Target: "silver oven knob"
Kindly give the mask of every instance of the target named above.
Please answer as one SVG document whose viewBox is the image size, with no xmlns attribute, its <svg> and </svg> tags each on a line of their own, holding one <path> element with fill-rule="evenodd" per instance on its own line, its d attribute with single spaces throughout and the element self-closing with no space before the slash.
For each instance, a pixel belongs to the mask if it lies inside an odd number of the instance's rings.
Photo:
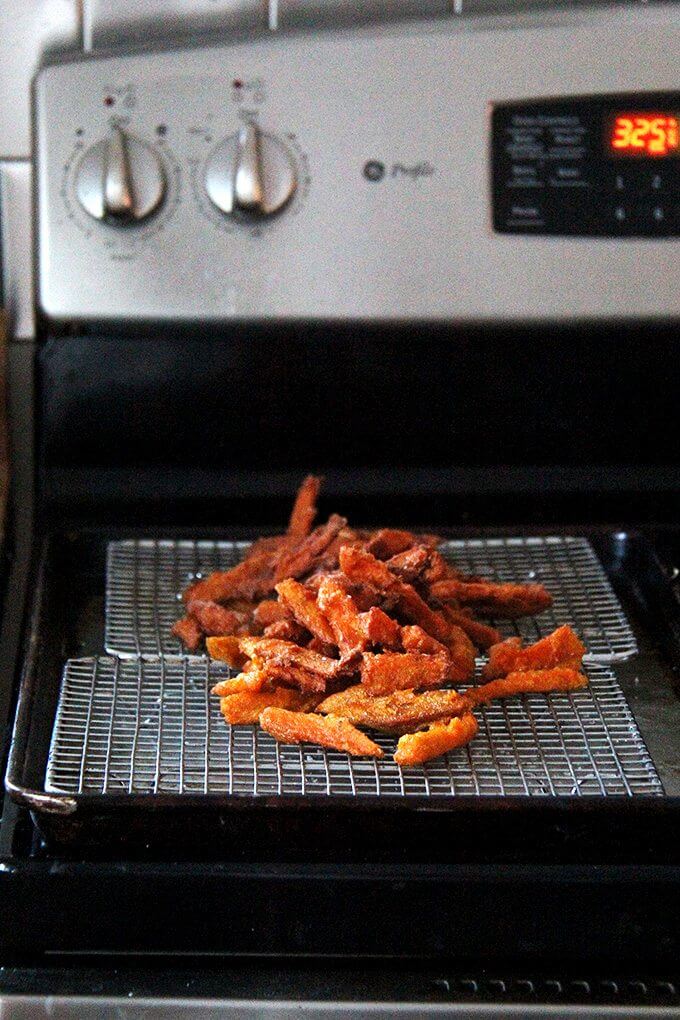
<svg viewBox="0 0 680 1020">
<path fill-rule="evenodd" d="M 285 207 L 295 193 L 297 186 L 297 171 L 292 155 L 282 141 L 276 137 L 262 132 L 255 123 L 246 123 L 237 134 L 226 138 L 212 153 L 207 166 L 205 184 L 208 195 L 214 205 L 224 214 L 254 218 L 273 216 Z"/>
<path fill-rule="evenodd" d="M 99 142 L 85 152 L 77 171 L 76 191 L 79 202 L 90 216 L 98 220 L 124 226 L 144 220 L 159 207 L 165 194 L 166 183 L 162 160 L 151 147 L 124 132 L 120 127 L 114 127 L 109 138 Z"/>
</svg>

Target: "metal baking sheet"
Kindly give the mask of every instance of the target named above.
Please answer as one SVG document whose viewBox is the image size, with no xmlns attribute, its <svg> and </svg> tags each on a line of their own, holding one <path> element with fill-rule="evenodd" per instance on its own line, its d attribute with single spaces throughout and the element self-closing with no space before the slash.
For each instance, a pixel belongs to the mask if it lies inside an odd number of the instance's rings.
<svg viewBox="0 0 680 1020">
<path fill-rule="evenodd" d="M 529 642 L 549 633 L 562 624 L 571 624 L 588 647 L 587 661 L 604 662 L 626 659 L 638 651 L 634 634 L 602 566 L 587 538 L 576 536 L 537 536 L 453 540 L 440 546 L 445 557 L 466 572 L 504 582 L 542 582 L 554 596 L 553 607 L 539 616 L 516 621 L 500 621 L 497 625 L 504 636 L 519 635 Z M 182 615 L 181 591 L 192 581 L 215 570 L 226 570 L 242 558 L 249 543 L 220 541 L 127 540 L 109 543 L 107 561 L 106 610 L 106 652 L 123 656 L 182 655 L 182 645 L 171 633 L 172 624 Z"/>
<path fill-rule="evenodd" d="M 46 791 L 73 794 L 230 794 L 256 796 L 295 795 L 377 797 L 443 796 L 662 795 L 662 785 L 613 671 L 602 665 L 589 665 L 590 688 L 571 694 L 531 695 L 499 701 L 477 709 L 480 732 L 470 745 L 415 768 L 402 770 L 392 759 L 395 737 L 373 735 L 386 752 L 384 760 L 358 758 L 312 745 L 282 745 L 255 726 L 228 726 L 220 716 L 218 699 L 209 693 L 212 684 L 229 673 L 226 667 L 197 658 L 145 660 L 104 657 L 69 661 L 65 667 L 46 774 Z"/>
</svg>

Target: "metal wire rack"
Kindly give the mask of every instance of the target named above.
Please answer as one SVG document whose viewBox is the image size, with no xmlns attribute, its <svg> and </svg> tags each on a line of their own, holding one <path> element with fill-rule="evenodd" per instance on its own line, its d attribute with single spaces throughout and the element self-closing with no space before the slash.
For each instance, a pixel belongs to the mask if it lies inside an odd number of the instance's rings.
<svg viewBox="0 0 680 1020">
<path fill-rule="evenodd" d="M 74 794 L 152 793 L 261 795 L 376 796 L 407 797 L 418 795 L 471 796 L 506 796 L 663 795 L 662 785 L 616 678 L 608 667 L 589 665 L 590 688 L 571 694 L 530 695 L 497 702 L 476 710 L 481 729 L 471 745 L 418 767 L 403 770 L 393 761 L 394 737 L 373 735 L 386 752 L 384 760 L 357 758 L 311 745 L 280 745 L 256 726 L 227 726 L 220 715 L 218 698 L 210 695 L 210 686 L 229 673 L 227 668 L 200 658 L 130 659 L 103 657 L 69 661 L 65 667 L 46 775 L 46 791 Z"/>
<path fill-rule="evenodd" d="M 519 635 L 530 642 L 553 631 L 560 624 L 571 624 L 588 647 L 587 662 L 623 660 L 638 651 L 634 635 L 603 568 L 587 538 L 574 536 L 540 536 L 457 540 L 444 543 L 441 549 L 446 558 L 466 572 L 505 582 L 541 581 L 554 596 L 553 606 L 538 617 L 497 623 L 504 636 Z M 181 614 L 181 592 L 192 580 L 216 570 L 226 570 L 242 558 L 249 543 L 220 541 L 129 540 L 113 542 L 108 546 L 106 600 L 106 652 L 123 656 L 181 655 L 183 648 L 170 632 L 173 624 Z"/>
</svg>

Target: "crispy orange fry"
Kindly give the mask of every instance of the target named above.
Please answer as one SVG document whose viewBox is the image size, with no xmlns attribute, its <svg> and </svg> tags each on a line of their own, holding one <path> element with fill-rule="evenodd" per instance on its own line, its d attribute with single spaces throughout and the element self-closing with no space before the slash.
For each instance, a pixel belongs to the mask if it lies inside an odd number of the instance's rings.
<svg viewBox="0 0 680 1020">
<path fill-rule="evenodd" d="M 431 584 L 439 580 L 450 578 L 456 578 L 463 579 L 464 575 L 451 564 L 434 548 L 430 548 L 430 554 L 429 563 L 422 576 L 425 583 Z"/>
<path fill-rule="evenodd" d="M 253 618 L 256 623 L 263 628 L 277 622 L 291 618 L 291 614 L 286 605 L 277 600 L 271 599 L 267 599 L 259 603 L 253 614 Z"/>
<path fill-rule="evenodd" d="M 296 664 L 274 659 L 263 663 L 259 668 L 266 679 L 272 686 L 285 686 L 294 687 L 308 694 L 317 694 L 324 697 L 327 687 L 328 680 L 324 676 Z"/>
<path fill-rule="evenodd" d="M 404 735 L 399 739 L 393 759 L 401 766 L 414 766 L 468 744 L 478 732 L 478 723 L 471 713 L 453 719 L 447 723 L 436 723 L 425 731 Z"/>
<path fill-rule="evenodd" d="M 309 475 L 304 480 L 298 490 L 288 525 L 287 534 L 294 539 L 302 539 L 309 534 L 317 511 L 316 505 L 322 481 L 320 477 Z"/>
<path fill-rule="evenodd" d="M 329 680 L 348 679 L 352 674 L 354 668 L 348 663 L 326 657 L 310 649 L 299 646 L 291 642 L 266 638 L 243 638 L 240 648 L 243 653 L 252 658 L 265 677 L 275 685 L 281 684 L 299 687 L 302 691 L 323 693 Z"/>
<path fill-rule="evenodd" d="M 473 582 L 448 579 L 436 582 L 431 587 L 431 592 L 434 597 L 443 601 L 453 601 L 461 605 L 468 605 L 492 617 L 510 619 L 539 614 L 552 604 L 552 597 L 541 584 L 502 584 L 483 581 Z"/>
<path fill-rule="evenodd" d="M 246 558 L 250 558 L 261 553 L 266 552 L 273 553 L 281 549 L 281 547 L 289 543 L 290 538 L 287 534 L 269 536 L 263 536 L 255 540 L 248 549 Z"/>
<path fill-rule="evenodd" d="M 317 707 L 317 712 L 337 714 L 344 717 L 354 724 L 390 731 L 399 728 L 413 728 L 440 719 L 461 715 L 471 710 L 472 704 L 469 699 L 453 690 L 434 690 L 419 694 L 413 690 L 401 690 L 383 697 L 374 697 L 360 684 L 325 698 Z"/>
<path fill-rule="evenodd" d="M 396 690 L 438 687 L 447 681 L 450 667 L 449 655 L 425 655 L 418 653 L 393 653 L 387 652 L 382 654 L 364 653 L 361 665 L 361 682 L 369 693 L 375 696 L 388 694 Z"/>
<path fill-rule="evenodd" d="M 337 653 L 337 649 L 335 645 L 330 645 L 320 640 L 319 638 L 314 637 L 307 643 L 307 648 L 329 658 L 334 658 Z"/>
<path fill-rule="evenodd" d="M 337 644 L 343 657 L 354 655 L 367 647 L 368 640 L 354 601 L 338 578 L 329 577 L 319 586 L 318 603 L 331 628 L 332 640 Z"/>
<path fill-rule="evenodd" d="M 471 617 L 466 611 L 454 609 L 452 605 L 445 605 L 442 611 L 449 621 L 463 630 L 474 644 L 481 649 L 486 649 L 501 641 L 501 635 L 498 630 Z"/>
<path fill-rule="evenodd" d="M 548 669 L 563 665 L 579 669 L 586 649 L 575 633 L 569 626 L 565 625 L 528 647 L 523 647 L 520 638 L 512 638 L 491 647 L 489 651 L 489 660 L 483 671 L 483 677 L 489 680 L 507 675 L 513 672 L 528 670 Z"/>
<path fill-rule="evenodd" d="M 447 647 L 427 633 L 420 627 L 416 625 L 410 625 L 401 627 L 401 636 L 403 647 L 406 652 L 419 652 L 427 655 L 448 654 Z"/>
<path fill-rule="evenodd" d="M 247 615 L 224 607 L 214 602 L 196 599 L 192 599 L 187 606 L 188 613 L 196 620 L 205 634 L 209 636 L 233 634 L 248 621 Z"/>
<path fill-rule="evenodd" d="M 315 593 L 294 579 L 289 578 L 276 584 L 276 590 L 282 603 L 301 625 L 313 635 L 326 643 L 331 645 L 335 643 L 335 636 L 333 630 L 318 604 Z"/>
<path fill-rule="evenodd" d="M 416 543 L 416 537 L 410 532 L 396 529 L 384 528 L 377 531 L 373 534 L 365 545 L 367 551 L 380 560 L 386 560 L 408 549 Z"/>
<path fill-rule="evenodd" d="M 316 558 L 326 550 L 347 523 L 346 519 L 333 514 L 325 525 L 321 525 L 312 532 L 299 544 L 295 546 L 290 550 L 284 550 L 277 563 L 274 580 L 277 582 L 289 577 L 297 578 L 309 572 L 315 564 Z"/>
<path fill-rule="evenodd" d="M 347 666 L 338 660 L 328 658 L 308 649 L 287 641 L 265 638 L 244 637 L 240 639 L 240 650 L 258 664 L 267 662 L 271 663 L 298 666 L 312 673 L 316 673 L 328 679 L 332 679 L 349 675 Z"/>
<path fill-rule="evenodd" d="M 265 595 L 273 590 L 273 554 L 266 550 L 249 556 L 227 572 L 214 572 L 209 577 L 194 584 L 185 591 L 183 597 L 187 603 L 195 599 L 222 602 L 241 597 L 252 598 Z"/>
<path fill-rule="evenodd" d="M 224 679 L 218 683 L 212 688 L 211 693 L 221 697 L 225 697 L 230 695 L 249 691 L 254 692 L 260 691 L 265 685 L 266 681 L 263 675 L 256 669 L 249 672 L 243 672 L 236 677 Z"/>
<path fill-rule="evenodd" d="M 392 574 L 387 565 L 363 550 L 357 548 L 343 547 L 340 552 L 340 565 L 343 572 L 350 580 L 356 583 L 369 585 L 396 602 L 397 608 L 406 618 L 422 627 L 426 632 L 449 646 L 454 637 L 454 631 L 458 630 L 455 639 L 458 644 L 461 639 L 469 645 L 469 653 L 474 662 L 474 650 L 465 635 L 447 621 L 442 614 L 431 609 L 411 585 Z"/>
<path fill-rule="evenodd" d="M 529 670 L 511 673 L 501 679 L 496 679 L 477 687 L 471 687 L 464 694 L 475 704 L 485 703 L 494 699 L 512 696 L 517 694 L 528 693 L 569 692 L 585 687 L 588 683 L 587 677 L 574 669 L 563 667 L 556 667 L 552 669 L 533 671 Z"/>
<path fill-rule="evenodd" d="M 401 646 L 401 629 L 398 623 L 392 619 L 378 607 L 372 607 L 367 611 L 359 615 L 361 625 L 370 645 L 379 645 L 388 650 L 399 650 Z"/>
<path fill-rule="evenodd" d="M 346 590 L 351 594 L 357 608 L 360 612 L 367 611 L 380 603 L 380 595 L 372 588 L 366 585 L 351 583 L 345 575 L 339 570 L 326 571 L 316 571 L 304 580 L 305 586 L 318 595 L 322 583 L 328 579 L 335 580 L 346 586 Z"/>
<path fill-rule="evenodd" d="M 425 546 L 412 546 L 412 547 L 391 557 L 386 563 L 390 571 L 405 581 L 412 583 L 418 580 L 427 568 L 430 561 L 432 550 Z"/>
<path fill-rule="evenodd" d="M 204 635 L 202 630 L 197 621 L 192 616 L 185 616 L 174 624 L 172 628 L 172 634 L 180 639 L 188 651 L 192 652 L 198 649 L 203 639 Z"/>
<path fill-rule="evenodd" d="M 337 535 L 324 551 L 315 558 L 314 567 L 314 572 L 330 573 L 338 570 L 340 548 L 344 545 L 349 545 L 358 546 L 363 544 L 361 540 L 353 529 L 345 527 L 339 531 Z"/>
<path fill-rule="evenodd" d="M 239 669 L 243 668 L 247 660 L 247 656 L 242 653 L 240 649 L 240 642 L 241 638 L 237 636 L 231 635 L 230 636 L 210 637 L 206 639 L 206 645 L 209 656 L 215 660 L 227 662 L 232 668 Z"/>
<path fill-rule="evenodd" d="M 286 688 L 278 688 L 273 690 L 263 691 L 245 691 L 221 698 L 220 705 L 221 712 L 227 722 L 233 724 L 251 725 L 258 722 L 261 714 L 266 708 L 271 707 L 283 708 L 295 712 L 307 706 L 309 698 L 297 691 Z"/>
<path fill-rule="evenodd" d="M 291 619 L 277 621 L 264 628 L 263 636 L 287 641 L 302 645 L 307 643 L 310 635 L 308 631 L 295 620 Z"/>
<path fill-rule="evenodd" d="M 282 743 L 294 743 L 311 742 L 346 752 L 354 756 L 370 756 L 379 758 L 383 757 L 382 749 L 345 719 L 331 715 L 326 716 L 290 712 L 279 708 L 266 708 L 260 716 L 260 726 Z"/>
</svg>

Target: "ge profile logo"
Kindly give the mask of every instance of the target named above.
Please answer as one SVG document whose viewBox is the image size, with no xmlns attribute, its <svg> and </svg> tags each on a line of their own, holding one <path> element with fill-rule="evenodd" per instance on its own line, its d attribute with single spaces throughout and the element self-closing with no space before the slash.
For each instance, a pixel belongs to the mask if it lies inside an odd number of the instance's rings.
<svg viewBox="0 0 680 1020">
<path fill-rule="evenodd" d="M 384 178 L 386 170 L 385 166 L 382 162 L 375 160 L 369 160 L 365 165 L 363 169 L 363 174 L 366 179 L 372 182 L 379 182 Z"/>
</svg>

